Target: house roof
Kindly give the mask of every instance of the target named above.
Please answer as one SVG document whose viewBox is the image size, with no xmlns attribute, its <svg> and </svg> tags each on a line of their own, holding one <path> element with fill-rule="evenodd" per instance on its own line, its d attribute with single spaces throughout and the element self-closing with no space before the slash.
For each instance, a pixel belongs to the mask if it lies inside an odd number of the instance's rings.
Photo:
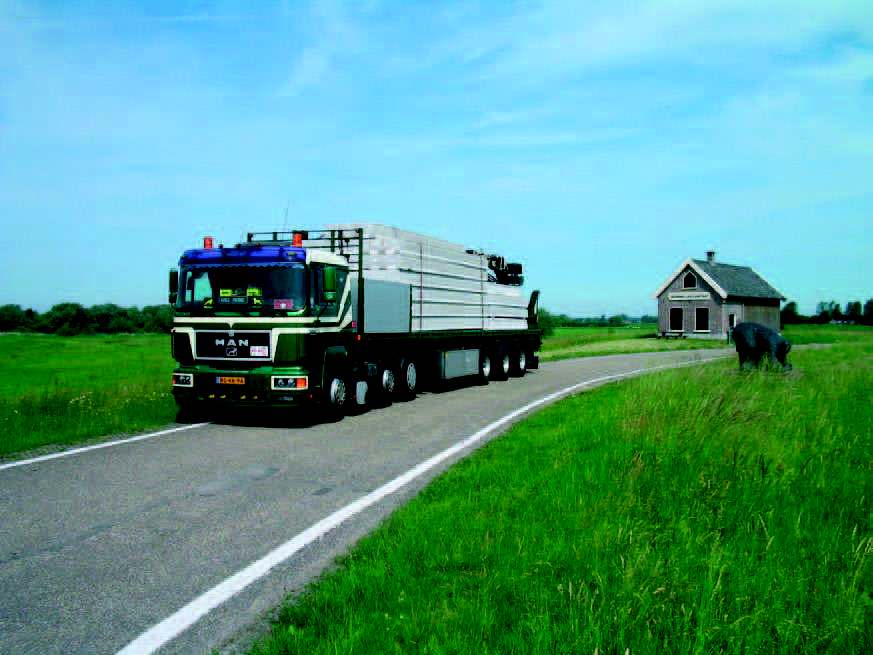
<svg viewBox="0 0 873 655">
<path fill-rule="evenodd" d="M 689 267 L 706 280 L 720 296 L 724 299 L 730 296 L 739 297 L 785 300 L 785 297 L 759 274 L 750 267 L 733 265 L 689 258 L 670 276 L 654 295 L 657 299 L 679 274 Z"/>
</svg>

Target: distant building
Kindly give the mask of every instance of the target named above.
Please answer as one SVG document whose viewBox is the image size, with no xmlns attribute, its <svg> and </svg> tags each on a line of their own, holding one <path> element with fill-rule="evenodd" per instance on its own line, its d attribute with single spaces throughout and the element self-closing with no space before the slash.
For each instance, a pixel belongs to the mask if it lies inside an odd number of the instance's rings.
<svg viewBox="0 0 873 655">
<path fill-rule="evenodd" d="M 707 251 L 705 260 L 687 259 L 653 295 L 658 301 L 658 331 L 664 336 L 690 336 L 700 338 L 725 338 L 729 330 L 742 321 L 753 321 L 775 329 L 780 330 L 780 303 L 786 298 L 750 267 L 731 265 L 715 261 L 715 251 Z"/>
</svg>

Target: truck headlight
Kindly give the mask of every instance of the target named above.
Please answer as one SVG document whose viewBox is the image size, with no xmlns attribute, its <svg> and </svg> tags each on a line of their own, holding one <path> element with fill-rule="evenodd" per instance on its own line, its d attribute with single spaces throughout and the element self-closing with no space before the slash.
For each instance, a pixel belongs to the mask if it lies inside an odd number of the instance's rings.
<svg viewBox="0 0 873 655">
<path fill-rule="evenodd" d="M 276 390 L 304 390 L 308 388 L 308 376 L 271 376 L 271 389 Z"/>
<path fill-rule="evenodd" d="M 193 374 L 174 373 L 172 376 L 172 385 L 179 387 L 193 387 Z"/>
</svg>

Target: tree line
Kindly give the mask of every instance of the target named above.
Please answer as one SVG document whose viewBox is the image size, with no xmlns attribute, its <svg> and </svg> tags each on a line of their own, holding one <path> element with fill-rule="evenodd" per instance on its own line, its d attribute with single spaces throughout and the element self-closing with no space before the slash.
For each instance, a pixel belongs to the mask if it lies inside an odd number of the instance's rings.
<svg viewBox="0 0 873 655">
<path fill-rule="evenodd" d="M 565 314 L 556 314 L 540 307 L 538 314 L 539 327 L 543 330 L 544 336 L 551 335 L 556 327 L 618 327 L 635 324 L 657 323 L 657 316 L 644 315 L 638 318 L 622 314 L 607 317 L 603 315 L 599 317 L 571 317 Z"/>
<path fill-rule="evenodd" d="M 35 332 L 65 336 L 95 333 L 109 334 L 142 332 L 155 333 L 168 333 L 172 327 L 173 317 L 172 307 L 167 304 L 138 307 L 123 307 L 113 304 L 102 304 L 86 307 L 76 303 L 59 303 L 43 314 L 29 308 L 24 310 L 20 305 L 9 304 L 0 306 L 0 332 Z"/>
<path fill-rule="evenodd" d="M 797 307 L 797 303 L 793 301 L 788 302 L 781 310 L 781 320 L 783 325 L 796 324 L 827 324 L 832 322 L 868 325 L 873 325 L 873 298 L 869 298 L 863 305 L 860 301 L 848 301 L 843 308 L 836 301 L 818 302 L 815 314 L 807 316 L 799 313 Z"/>
</svg>

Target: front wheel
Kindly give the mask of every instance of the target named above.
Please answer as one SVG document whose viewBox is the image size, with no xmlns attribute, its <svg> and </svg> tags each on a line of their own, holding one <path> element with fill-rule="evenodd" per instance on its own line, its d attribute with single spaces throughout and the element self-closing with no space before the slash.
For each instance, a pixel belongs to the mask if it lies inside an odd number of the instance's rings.
<svg viewBox="0 0 873 655">
<path fill-rule="evenodd" d="M 184 424 L 200 423 L 206 420 L 204 408 L 196 401 L 177 402 L 177 409 L 176 422 Z"/>
<path fill-rule="evenodd" d="M 409 401 L 414 398 L 417 392 L 419 380 L 418 379 L 418 373 L 416 365 L 414 361 L 410 359 L 405 359 L 401 361 L 398 371 L 399 375 L 395 382 L 395 387 L 398 396 Z"/>
<path fill-rule="evenodd" d="M 344 377 L 339 375 L 331 375 L 327 378 L 324 392 L 328 416 L 335 420 L 341 420 L 346 412 L 349 401 L 349 391 Z"/>
</svg>

